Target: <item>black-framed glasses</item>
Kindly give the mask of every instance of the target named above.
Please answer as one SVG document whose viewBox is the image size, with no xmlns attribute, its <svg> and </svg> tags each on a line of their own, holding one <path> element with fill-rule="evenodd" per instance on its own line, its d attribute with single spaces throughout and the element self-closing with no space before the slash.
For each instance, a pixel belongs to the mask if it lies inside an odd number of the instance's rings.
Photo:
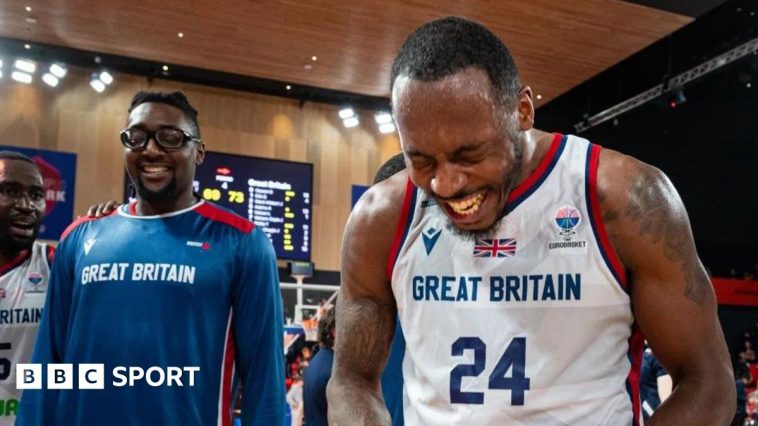
<svg viewBox="0 0 758 426">
<path fill-rule="evenodd" d="M 123 146 L 129 149 L 134 150 L 144 149 L 151 138 L 155 140 L 160 147 L 167 150 L 174 150 L 182 148 L 188 142 L 192 141 L 200 143 L 201 139 L 179 129 L 169 127 L 165 127 L 154 131 L 149 131 L 139 128 L 132 128 L 121 131 L 120 136 L 121 142 Z"/>
</svg>

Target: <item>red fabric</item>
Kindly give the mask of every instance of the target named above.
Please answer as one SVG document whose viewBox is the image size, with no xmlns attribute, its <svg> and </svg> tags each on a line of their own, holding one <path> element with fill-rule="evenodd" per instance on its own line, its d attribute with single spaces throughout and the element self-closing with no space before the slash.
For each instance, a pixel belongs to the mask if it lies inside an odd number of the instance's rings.
<svg viewBox="0 0 758 426">
<path fill-rule="evenodd" d="M 549 149 L 536 168 L 530 176 L 511 191 L 508 197 L 507 203 L 511 203 L 531 188 L 542 176 L 546 171 L 553 160 L 559 148 L 563 135 L 555 133 Z"/>
<path fill-rule="evenodd" d="M 221 209 L 209 203 L 205 202 L 196 208 L 195 211 L 200 215 L 209 219 L 229 225 L 244 233 L 250 233 L 256 227 L 253 223 L 241 217 Z"/>
<path fill-rule="evenodd" d="M 1 276 L 25 261 L 30 255 L 32 251 L 26 250 L 22 250 L 16 257 L 10 261 L 0 266 L 0 276 Z"/>
<path fill-rule="evenodd" d="M 594 218 L 595 227 L 601 248 L 605 253 L 611 265 L 623 288 L 627 290 L 627 279 L 624 267 L 614 250 L 608 237 L 601 211 L 597 190 L 597 179 L 599 158 L 601 147 L 593 144 L 590 154 L 589 188 L 590 188 L 589 194 L 591 209 L 590 213 Z"/>
<path fill-rule="evenodd" d="M 221 411 L 219 414 L 222 418 L 222 426 L 231 426 L 232 392 L 232 384 L 233 386 L 232 374 L 234 367 L 235 355 L 234 332 L 231 326 L 229 332 L 227 339 L 227 345 L 222 376 L 222 400 Z"/>
<path fill-rule="evenodd" d="M 406 190 L 399 220 L 395 231 L 395 235 L 390 254 L 387 261 L 386 270 L 387 278 L 391 279 L 393 269 L 402 244 L 406 227 L 407 227 L 410 214 L 409 213 L 413 206 L 410 205 L 413 197 L 414 186 L 410 178 L 407 178 Z"/>
</svg>

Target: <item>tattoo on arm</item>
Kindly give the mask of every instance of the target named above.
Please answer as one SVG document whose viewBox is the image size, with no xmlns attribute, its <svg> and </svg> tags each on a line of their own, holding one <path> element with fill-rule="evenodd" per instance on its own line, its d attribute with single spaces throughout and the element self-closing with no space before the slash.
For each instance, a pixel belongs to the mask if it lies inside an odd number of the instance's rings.
<svg viewBox="0 0 758 426">
<path fill-rule="evenodd" d="M 340 357 L 343 358 L 343 363 L 367 378 L 381 374 L 388 352 L 394 330 L 388 324 L 394 321 L 394 306 L 387 304 L 382 304 L 365 296 L 340 303 L 338 308 L 339 322 L 337 338 L 337 342 L 340 347 Z"/>
<path fill-rule="evenodd" d="M 639 225 L 639 236 L 651 239 L 654 244 L 662 243 L 663 253 L 668 260 L 679 264 L 686 281 L 685 296 L 699 305 L 704 301 L 709 284 L 707 277 L 703 272 L 692 242 L 686 213 L 682 211 L 683 207 L 671 204 L 671 197 L 677 198 L 661 180 L 660 174 L 652 169 L 643 169 L 639 175 L 630 177 L 630 201 L 625 210 L 625 215 Z"/>
</svg>

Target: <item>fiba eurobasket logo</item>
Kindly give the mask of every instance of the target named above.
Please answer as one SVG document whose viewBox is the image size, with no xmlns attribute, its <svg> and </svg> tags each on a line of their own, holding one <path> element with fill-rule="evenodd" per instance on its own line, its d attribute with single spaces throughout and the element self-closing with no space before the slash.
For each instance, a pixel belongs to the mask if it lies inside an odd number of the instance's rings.
<svg viewBox="0 0 758 426">
<path fill-rule="evenodd" d="M 555 223 L 559 229 L 559 234 L 563 237 L 565 241 L 570 241 L 572 237 L 576 234 L 575 230 L 581 222 L 581 215 L 578 209 L 571 206 L 563 206 L 556 211 L 555 218 Z"/>
</svg>

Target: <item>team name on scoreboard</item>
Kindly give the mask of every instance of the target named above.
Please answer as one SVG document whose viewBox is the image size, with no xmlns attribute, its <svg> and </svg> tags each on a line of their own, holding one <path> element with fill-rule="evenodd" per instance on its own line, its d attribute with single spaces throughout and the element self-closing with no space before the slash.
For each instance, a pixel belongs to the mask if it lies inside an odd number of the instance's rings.
<svg viewBox="0 0 758 426">
<path fill-rule="evenodd" d="M 417 275 L 412 278 L 413 299 L 417 301 L 468 302 L 481 300 L 492 302 L 561 301 L 580 300 L 582 295 L 581 274 L 532 274 L 528 275 L 476 276 Z"/>
<path fill-rule="evenodd" d="M 194 284 L 196 270 L 195 266 L 165 263 L 102 263 L 85 266 L 81 271 L 81 285 L 99 282 L 108 282 L 112 281 L 119 282 L 129 281 L 136 282 L 145 281 L 156 282 L 161 281 L 188 284 Z"/>
</svg>

